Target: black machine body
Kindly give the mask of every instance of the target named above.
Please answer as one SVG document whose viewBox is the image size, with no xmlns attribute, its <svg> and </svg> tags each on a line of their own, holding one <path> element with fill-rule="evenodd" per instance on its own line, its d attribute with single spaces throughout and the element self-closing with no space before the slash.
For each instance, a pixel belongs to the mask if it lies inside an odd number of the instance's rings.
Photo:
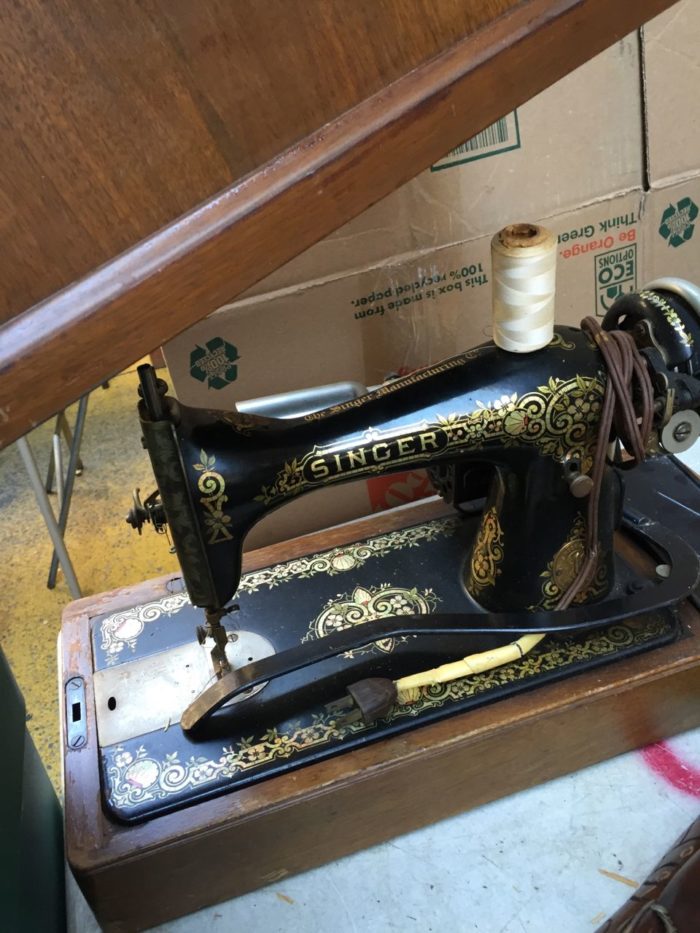
<svg viewBox="0 0 700 933">
<path fill-rule="evenodd" d="M 481 515 L 461 569 L 466 611 L 537 615 L 543 631 L 556 625 L 541 616 L 558 608 L 584 562 L 592 519 L 595 524 L 595 565 L 573 603 L 581 607 L 604 600 L 616 587 L 613 535 L 622 514 L 624 494 L 619 469 L 603 468 L 591 515 L 594 461 L 599 445 L 610 446 L 612 460 L 626 465 L 616 425 L 610 436 L 600 436 L 610 372 L 598 341 L 582 329 L 559 326 L 550 344 L 534 353 L 514 354 L 487 343 L 386 385 L 367 394 L 302 417 L 277 419 L 242 413 L 191 409 L 166 396 L 166 387 L 149 366 L 141 367 L 140 421 L 160 494 L 135 504 L 129 519 L 138 529 L 146 521 L 169 527 L 192 604 L 206 609 L 210 634 L 219 647 L 212 654 L 220 681 L 209 708 L 219 707 L 231 691 L 244 689 L 225 663 L 225 634 L 220 624 L 240 583 L 243 544 L 248 531 L 269 512 L 308 492 L 370 476 L 426 466 L 440 494 L 458 511 L 470 512 L 478 499 Z M 632 337 L 653 390 L 653 428 L 645 440 L 648 454 L 674 453 L 689 447 L 700 433 L 700 290 L 682 280 L 663 280 L 636 294 L 620 297 L 603 321 L 604 334 L 624 330 Z"/>
</svg>

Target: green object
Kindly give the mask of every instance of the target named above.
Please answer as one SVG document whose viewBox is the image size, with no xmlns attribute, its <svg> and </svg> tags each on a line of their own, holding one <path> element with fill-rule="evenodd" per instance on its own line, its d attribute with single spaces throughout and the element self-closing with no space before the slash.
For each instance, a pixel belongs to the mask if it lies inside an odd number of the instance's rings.
<svg viewBox="0 0 700 933">
<path fill-rule="evenodd" d="M 231 344 L 220 337 L 216 337 L 206 342 L 205 347 L 197 345 L 190 355 L 190 373 L 192 377 L 202 382 L 206 382 L 209 388 L 221 389 L 237 379 L 237 367 L 236 362 L 239 358 L 237 347 Z"/>
<path fill-rule="evenodd" d="M 694 223 L 698 215 L 698 207 L 689 197 L 685 197 L 675 205 L 671 204 L 666 208 L 662 216 L 659 233 L 672 247 L 677 248 L 692 238 L 694 230 Z"/>
<path fill-rule="evenodd" d="M 0 788 L 0 913 L 3 929 L 15 933 L 58 933 L 66 929 L 64 863 L 61 807 L 25 724 L 26 713 L 24 701 L 4 655 L 0 650 L 0 707 L 3 712 L 0 722 L 0 746 L 3 758 L 3 770 Z"/>
<path fill-rule="evenodd" d="M 625 294 L 633 293 L 637 287 L 637 243 L 628 243 L 611 250 L 595 255 L 595 284 L 597 297 L 596 304 L 596 316 L 604 316 L 618 298 Z"/>
</svg>

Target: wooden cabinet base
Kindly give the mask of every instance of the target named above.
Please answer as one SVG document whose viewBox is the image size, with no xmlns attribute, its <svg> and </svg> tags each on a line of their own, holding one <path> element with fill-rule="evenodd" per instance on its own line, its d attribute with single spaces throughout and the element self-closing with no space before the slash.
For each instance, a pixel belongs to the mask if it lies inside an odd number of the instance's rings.
<svg viewBox="0 0 700 933">
<path fill-rule="evenodd" d="M 683 636 L 675 643 L 389 739 L 140 824 L 125 826 L 108 819 L 101 806 L 89 646 L 90 617 L 166 594 L 173 577 L 166 578 L 75 602 L 65 611 L 61 645 L 63 683 L 76 676 L 85 677 L 87 743 L 65 752 L 66 853 L 78 882 L 104 930 L 121 931 L 145 928 L 249 891 L 406 832 L 621 753 L 700 725 L 700 616 L 688 603 L 682 608 Z M 314 549 L 348 540 L 348 532 L 341 529 L 313 537 Z M 276 547 L 249 556 L 248 569 L 280 559 Z M 309 539 L 286 544 L 286 556 L 308 550 Z"/>
</svg>

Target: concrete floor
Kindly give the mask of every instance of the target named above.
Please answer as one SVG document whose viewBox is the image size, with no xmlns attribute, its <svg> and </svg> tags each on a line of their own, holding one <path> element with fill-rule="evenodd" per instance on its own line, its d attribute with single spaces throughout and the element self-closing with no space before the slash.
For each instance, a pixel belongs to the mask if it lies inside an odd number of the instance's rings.
<svg viewBox="0 0 700 933">
<path fill-rule="evenodd" d="M 498 802 L 160 928 L 162 933 L 244 929 L 250 933 L 287 930 L 353 933 L 362 929 L 475 930 L 511 933 L 522 930 L 591 931 L 633 891 L 629 883 L 639 882 L 673 840 L 698 814 L 700 795 L 700 730 L 669 742 L 688 780 L 672 779 L 641 753 L 634 753 Z M 78 481 L 66 540 L 85 595 L 155 576 L 177 567 L 165 538 L 151 534 L 138 537 L 123 521 L 134 485 L 150 492 L 153 481 L 147 457 L 141 447 L 135 411 L 136 377 L 132 371 L 114 379 L 109 388 L 92 394 L 83 450 L 86 471 Z M 5 585 L 0 631 L 3 646 L 26 697 L 30 729 L 55 786 L 60 775 L 55 647 L 62 607 L 71 600 L 61 574 L 55 591 L 44 587 L 52 550 L 15 448 L 0 453 L 0 549 Z M 91 933 L 99 928 L 72 880 L 69 884 L 69 924 L 76 933 Z M 50 425 L 43 425 L 29 439 L 44 471 L 50 443 Z"/>
<path fill-rule="evenodd" d="M 247 933 L 318 933 L 358 933 L 390 931 L 512 933 L 592 933 L 602 921 L 624 903 L 670 845 L 698 815 L 700 786 L 700 729 L 667 743 L 687 767 L 687 790 L 680 790 L 650 768 L 642 753 L 632 753 L 485 806 L 234 900 L 156 928 L 158 933 L 221 933 L 238 930 Z M 75 933 L 95 933 L 99 929 L 74 883 L 69 890 L 71 929 Z"/>
<path fill-rule="evenodd" d="M 98 389 L 90 397 L 82 453 L 85 471 L 76 481 L 66 541 L 84 596 L 150 578 L 177 568 L 176 558 L 168 552 L 167 538 L 151 534 L 140 537 L 125 523 L 133 486 L 149 493 L 155 486 L 147 453 L 142 449 L 136 409 L 137 378 L 134 370 L 114 378 L 106 390 Z M 56 644 L 62 609 L 72 600 L 60 571 L 54 591 L 46 588 L 52 548 L 15 445 L 0 451 L 0 565 L 3 569 L 3 599 L 0 611 L 0 641 L 25 697 L 31 733 L 57 790 L 60 778 L 57 725 Z M 45 475 L 51 444 L 52 423 L 46 423 L 29 435 L 29 441 L 39 465 L 41 476 Z M 74 417 L 72 409 L 68 414 L 72 425 Z"/>
</svg>

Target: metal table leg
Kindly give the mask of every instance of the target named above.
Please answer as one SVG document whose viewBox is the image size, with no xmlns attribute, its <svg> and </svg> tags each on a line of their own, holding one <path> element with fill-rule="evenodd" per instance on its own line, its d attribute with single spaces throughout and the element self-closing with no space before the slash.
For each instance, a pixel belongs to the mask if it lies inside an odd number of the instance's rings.
<svg viewBox="0 0 700 933">
<path fill-rule="evenodd" d="M 58 527 L 61 535 L 65 534 L 77 467 L 79 460 L 79 453 L 86 416 L 89 395 L 86 394 L 79 399 L 73 437 L 65 480 L 63 487 L 58 522 Z M 51 589 L 55 587 L 59 558 L 56 548 L 52 556 L 47 585 Z"/>
<path fill-rule="evenodd" d="M 53 437 L 54 451 L 57 445 L 60 451 L 60 437 L 62 433 L 69 451 L 72 450 L 74 443 L 73 435 L 64 411 L 62 411 L 57 414 Z M 56 467 L 56 455 L 50 456 L 45 487 L 47 492 L 51 493 L 53 489 L 54 477 L 59 471 Z M 76 471 L 79 476 L 83 469 L 83 463 L 79 456 L 79 449 Z"/>
<path fill-rule="evenodd" d="M 17 445 L 36 498 L 37 504 L 45 522 L 54 547 L 54 552 L 61 564 L 71 596 L 75 599 L 80 598 L 82 594 L 59 527 L 54 514 L 32 452 L 25 436 L 17 440 Z M 68 498 L 64 493 L 64 506 Z"/>
</svg>

